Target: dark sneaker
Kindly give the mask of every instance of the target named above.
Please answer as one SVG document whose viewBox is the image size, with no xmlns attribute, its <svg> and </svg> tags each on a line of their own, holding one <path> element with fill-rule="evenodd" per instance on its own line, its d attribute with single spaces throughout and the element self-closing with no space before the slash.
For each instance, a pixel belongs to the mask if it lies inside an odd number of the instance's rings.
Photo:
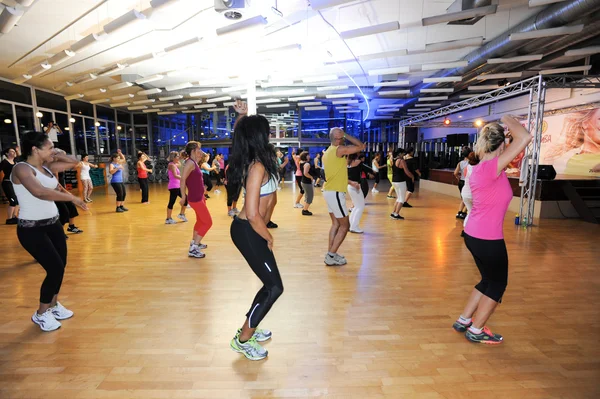
<svg viewBox="0 0 600 399">
<path fill-rule="evenodd" d="M 14 217 L 16 218 L 6 219 L 6 224 L 9 225 L 14 225 L 18 224 L 18 218 Z"/>
<path fill-rule="evenodd" d="M 392 199 L 397 198 L 395 196 L 387 195 L 388 200 L 389 199 Z"/>
<path fill-rule="evenodd" d="M 122 213 L 126 211 L 121 207 L 117 207 L 116 210 L 117 213 Z"/>
<path fill-rule="evenodd" d="M 312 216 L 313 214 L 313 213 L 307 210 L 302 210 L 302 215 L 308 216 Z"/>
<path fill-rule="evenodd" d="M 404 218 L 402 216 L 398 215 L 396 215 L 392 213 L 391 215 L 390 213 L 390 218 L 396 220 L 404 220 Z"/>
<path fill-rule="evenodd" d="M 463 219 L 465 218 L 465 214 L 462 212 L 458 212 L 456 216 L 457 219 Z"/>
<path fill-rule="evenodd" d="M 463 324 L 458 320 L 454 322 L 453 326 L 452 326 L 454 330 L 460 333 L 462 333 L 466 332 L 468 328 L 472 325 L 472 321 L 468 324 Z"/>
<path fill-rule="evenodd" d="M 128 210 L 128 208 L 123 207 L 125 206 L 120 206 L 121 209 L 125 212 L 129 211 Z"/>
<path fill-rule="evenodd" d="M 270 221 L 266 224 L 267 228 L 278 228 L 278 225 L 274 223 L 271 221 Z"/>
<path fill-rule="evenodd" d="M 480 343 L 490 345 L 500 345 L 503 341 L 503 337 L 500 335 L 492 333 L 488 327 L 483 327 L 481 334 L 475 334 L 468 328 L 465 334 L 466 339 L 472 342 L 476 343 Z"/>
<path fill-rule="evenodd" d="M 403 205 L 403 207 L 410 208 L 414 207 L 407 202 L 404 202 Z"/>
<path fill-rule="evenodd" d="M 80 229 L 75 226 L 69 226 L 67 230 L 67 231 L 71 233 L 78 234 L 83 233 L 83 230 Z"/>
</svg>

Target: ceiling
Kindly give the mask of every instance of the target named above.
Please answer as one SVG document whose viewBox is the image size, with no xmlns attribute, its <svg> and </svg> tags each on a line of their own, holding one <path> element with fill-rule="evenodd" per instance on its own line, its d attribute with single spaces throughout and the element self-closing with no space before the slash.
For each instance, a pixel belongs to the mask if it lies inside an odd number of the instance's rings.
<svg viewBox="0 0 600 399">
<path fill-rule="evenodd" d="M 303 103 L 335 104 L 348 110 L 363 109 L 366 119 L 398 117 L 422 108 L 418 97 L 450 97 L 433 102 L 433 108 L 477 91 L 469 90 L 468 86 L 505 84 L 500 78 L 481 82 L 472 76 L 453 82 L 422 84 L 425 78 L 446 76 L 457 66 L 441 64 L 458 62 L 549 7 L 559 7 L 559 3 L 578 3 L 572 0 L 532 8 L 527 0 L 469 1 L 476 6 L 494 4 L 496 9 L 473 24 L 436 23 L 429 18 L 460 11 L 469 0 L 320 0 L 273 0 L 246 0 L 241 21 L 261 19 L 263 23 L 248 29 L 218 36 L 217 30 L 235 23 L 214 9 L 216 0 L 19 0 L 1 0 L 7 6 L 33 2 L 29 7 L 20 7 L 24 13 L 14 28 L 0 36 L 0 76 L 76 98 L 137 111 L 166 112 L 192 112 L 227 106 L 234 98 L 245 97 L 249 85 L 255 85 L 260 106 Z M 545 54 L 541 61 L 504 64 L 480 72 L 524 72 L 524 78 L 543 69 L 585 64 L 587 55 L 565 56 L 567 49 L 597 46 L 600 29 L 592 29 L 599 19 L 600 1 L 588 0 L 594 12 L 568 22 L 574 33 L 524 41 L 520 50 L 498 55 L 513 56 L 538 52 L 535 43 L 558 47 L 561 51 Z M 64 61 L 46 66 L 54 56 L 79 44 L 89 34 L 99 34 L 100 41 L 92 38 L 91 45 L 63 57 Z M 124 15 L 132 16 L 134 21 L 117 30 L 110 23 Z M 365 35 L 356 28 L 381 27 L 380 33 Z M 108 89 L 119 82 L 134 83 L 129 87 Z M 158 87 L 162 93 L 140 94 L 138 92 Z M 376 83 L 398 81 L 395 86 L 376 87 Z M 389 112 L 380 109 L 392 104 L 400 105 Z M 209 101 L 221 97 L 231 97 L 218 101 Z"/>
</svg>

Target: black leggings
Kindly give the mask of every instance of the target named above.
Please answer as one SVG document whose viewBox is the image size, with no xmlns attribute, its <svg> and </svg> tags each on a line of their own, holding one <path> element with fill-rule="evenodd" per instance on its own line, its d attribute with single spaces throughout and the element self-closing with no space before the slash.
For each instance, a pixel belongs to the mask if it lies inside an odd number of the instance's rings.
<svg viewBox="0 0 600 399">
<path fill-rule="evenodd" d="M 374 172 L 375 182 L 375 184 L 379 184 L 380 182 L 380 172 L 378 171 L 376 172 Z"/>
<path fill-rule="evenodd" d="M 170 194 L 168 206 L 168 209 L 172 210 L 177 199 L 179 196 L 181 199 L 181 192 L 179 188 L 172 188 L 174 189 L 169 189 Z M 187 198 L 184 206 L 188 206 Z"/>
<path fill-rule="evenodd" d="M 18 201 L 11 181 L 9 180 L 3 180 L 1 185 L 4 193 L 9 202 L 9 207 L 14 207 L 18 205 Z"/>
<path fill-rule="evenodd" d="M 467 247 L 471 253 L 480 272 L 482 280 L 474 287 L 484 295 L 497 302 L 500 303 L 507 285 L 508 273 L 508 255 L 504 239 L 496 240 L 485 240 L 472 237 L 465 233 L 464 240 Z"/>
<path fill-rule="evenodd" d="M 139 178 L 138 176 L 138 180 L 142 193 L 142 198 L 141 202 L 144 203 L 148 202 L 148 178 Z"/>
<path fill-rule="evenodd" d="M 203 177 L 203 181 L 206 186 L 207 186 L 206 190 L 209 191 L 213 188 L 213 184 L 211 178 L 209 174 L 202 173 Z"/>
<path fill-rule="evenodd" d="M 227 207 L 231 207 L 233 203 L 234 202 L 238 201 L 241 192 L 241 188 L 240 186 L 236 193 L 234 190 L 234 188 L 231 184 L 227 184 L 229 185 L 226 185 L 227 197 Z"/>
<path fill-rule="evenodd" d="M 295 176 L 296 182 L 300 190 L 300 193 L 303 194 L 306 192 L 304 190 L 301 183 L 302 179 L 302 176 Z"/>
<path fill-rule="evenodd" d="M 369 190 L 369 186 L 368 181 L 366 178 L 361 178 L 360 184 L 361 188 L 364 198 L 366 198 L 368 194 Z"/>
<path fill-rule="evenodd" d="M 126 191 L 124 183 L 111 183 L 111 185 L 114 190 L 116 194 L 116 201 L 120 202 L 125 201 L 126 195 Z"/>
<path fill-rule="evenodd" d="M 27 227 L 17 227 L 17 236 L 24 249 L 31 254 L 36 261 L 43 267 L 47 274 L 42 284 L 40 292 L 40 303 L 47 304 L 51 303 L 54 296 L 58 294 L 62 284 L 67 258 L 67 245 L 63 229 L 58 221 L 55 223 L 47 226 Z"/>
<path fill-rule="evenodd" d="M 61 226 L 69 222 L 69 219 L 79 216 L 76 206 L 71 202 L 60 202 L 56 201 L 55 203 L 59 211 L 59 219 Z"/>
<path fill-rule="evenodd" d="M 274 303 L 283 292 L 283 286 L 280 274 L 273 253 L 268 249 L 267 241 L 254 231 L 249 222 L 235 217 L 231 225 L 230 232 L 233 242 L 244 257 L 253 271 L 261 281 L 263 285 L 254 298 L 251 308 L 246 315 L 248 318 L 248 324 L 250 328 L 256 328 L 269 311 Z"/>
</svg>

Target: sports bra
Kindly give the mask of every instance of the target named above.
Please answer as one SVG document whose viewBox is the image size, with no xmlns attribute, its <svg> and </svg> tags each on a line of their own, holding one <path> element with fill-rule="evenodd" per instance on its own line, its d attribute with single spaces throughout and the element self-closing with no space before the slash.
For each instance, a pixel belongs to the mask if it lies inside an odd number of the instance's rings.
<svg viewBox="0 0 600 399">
<path fill-rule="evenodd" d="M 268 181 L 260 187 L 260 197 L 263 197 L 271 194 L 276 191 L 277 191 L 277 185 L 278 187 L 277 180 L 278 180 L 273 174 Z"/>
</svg>

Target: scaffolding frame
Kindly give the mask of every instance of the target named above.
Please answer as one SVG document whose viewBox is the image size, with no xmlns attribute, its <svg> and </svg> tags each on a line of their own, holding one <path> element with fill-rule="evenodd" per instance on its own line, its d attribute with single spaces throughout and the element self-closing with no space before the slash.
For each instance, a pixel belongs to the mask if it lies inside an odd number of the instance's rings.
<svg viewBox="0 0 600 399">
<path fill-rule="evenodd" d="M 536 186 L 540 154 L 546 90 L 550 88 L 600 88 L 600 76 L 570 75 L 538 75 L 468 99 L 415 116 L 401 120 L 400 127 L 412 126 L 428 120 L 434 119 L 502 100 L 522 95 L 529 94 L 529 100 L 527 118 L 528 131 L 533 135 L 533 139 L 526 148 L 524 157 L 522 161 L 520 179 L 519 183 L 521 187 L 520 208 L 519 213 L 524 225 L 528 227 L 533 225 L 535 208 Z"/>
</svg>

